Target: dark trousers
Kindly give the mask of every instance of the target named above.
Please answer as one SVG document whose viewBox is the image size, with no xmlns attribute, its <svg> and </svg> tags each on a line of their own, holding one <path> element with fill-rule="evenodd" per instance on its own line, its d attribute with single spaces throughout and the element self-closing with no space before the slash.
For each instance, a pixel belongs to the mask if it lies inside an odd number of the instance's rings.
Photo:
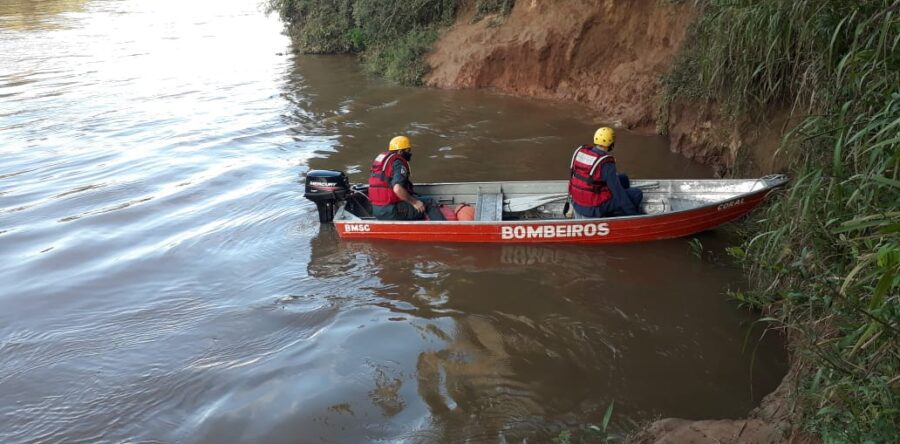
<svg viewBox="0 0 900 444">
<path fill-rule="evenodd" d="M 380 220 L 421 220 L 425 219 L 425 214 L 419 212 L 410 204 L 404 201 L 402 201 L 396 204 L 383 206 L 373 206 L 373 215 Z M 432 199 L 421 197 L 416 197 L 426 205 L 426 212 L 430 221 L 442 221 L 446 219 Z"/>
<path fill-rule="evenodd" d="M 621 208 L 614 205 L 611 201 L 608 201 L 598 207 L 601 215 L 595 217 L 612 217 L 628 215 Z M 642 190 L 634 188 L 626 188 L 625 191 L 626 195 L 638 211 L 639 215 L 641 212 L 641 205 L 643 198 Z"/>
<path fill-rule="evenodd" d="M 587 218 L 615 217 L 628 215 L 614 203 L 613 198 L 598 206 L 594 207 L 585 207 L 572 203 L 575 210 L 580 216 Z M 643 194 L 640 189 L 630 188 L 630 180 L 626 174 L 619 174 L 618 177 L 627 197 L 637 209 L 640 213 L 641 204 L 643 199 Z"/>
</svg>

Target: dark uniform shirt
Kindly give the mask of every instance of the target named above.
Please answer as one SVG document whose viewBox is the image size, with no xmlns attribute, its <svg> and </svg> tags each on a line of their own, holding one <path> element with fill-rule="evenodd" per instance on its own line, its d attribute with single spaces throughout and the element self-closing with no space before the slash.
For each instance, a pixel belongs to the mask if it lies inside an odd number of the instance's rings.
<svg viewBox="0 0 900 444">
<path fill-rule="evenodd" d="M 390 182 L 391 187 L 398 184 L 406 186 L 410 183 L 409 176 L 409 171 L 407 167 L 403 165 L 403 162 L 399 159 L 394 159 L 393 164 L 393 173 Z"/>
<path fill-rule="evenodd" d="M 630 196 L 621 182 L 614 163 L 608 162 L 601 166 L 601 178 L 609 189 L 612 195 L 610 199 L 597 207 L 584 207 L 573 203 L 574 207 L 579 214 L 586 217 L 604 217 L 613 215 L 618 216 L 637 215 L 639 211 L 633 199 L 638 196 Z M 594 152 L 601 156 L 607 155 L 607 152 L 596 147 L 592 148 Z M 639 190 L 633 190 L 638 194 Z M 627 176 L 623 178 L 627 180 Z"/>
</svg>

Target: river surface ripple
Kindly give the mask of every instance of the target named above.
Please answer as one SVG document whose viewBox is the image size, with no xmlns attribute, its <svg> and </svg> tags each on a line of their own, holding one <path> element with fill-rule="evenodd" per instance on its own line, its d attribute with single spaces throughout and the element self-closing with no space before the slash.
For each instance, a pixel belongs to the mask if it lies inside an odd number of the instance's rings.
<svg viewBox="0 0 900 444">
<path fill-rule="evenodd" d="M 692 255 L 687 240 L 621 247 L 538 246 L 466 246 L 339 242 L 330 227 L 319 227 L 313 206 L 303 200 L 299 175 L 311 168 L 343 169 L 362 182 L 369 161 L 396 132 L 410 133 L 417 146 L 412 173 L 419 182 L 563 178 L 572 147 L 588 139 L 597 123 L 579 106 L 512 98 L 481 91 L 441 91 L 396 87 L 363 76 L 352 58 L 294 56 L 276 18 L 260 14 L 256 0 L 4 0 L 0 5 L 0 442 L 494 442 L 547 441 L 567 427 L 600 421 L 608 405 L 615 401 L 614 430 L 658 416 L 717 418 L 740 416 L 777 383 L 785 368 L 779 341 L 748 338 L 749 317 L 722 295 L 744 282 L 738 270 Z M 707 177 L 710 171 L 668 152 L 663 139 L 622 133 L 619 164 L 636 177 Z M 720 232 L 700 236 L 710 252 L 729 242 Z"/>
</svg>

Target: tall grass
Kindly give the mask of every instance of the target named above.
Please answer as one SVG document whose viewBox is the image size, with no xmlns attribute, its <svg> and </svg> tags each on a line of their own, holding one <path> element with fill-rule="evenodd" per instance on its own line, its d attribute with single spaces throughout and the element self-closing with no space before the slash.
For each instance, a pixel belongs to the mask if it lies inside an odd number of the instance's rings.
<svg viewBox="0 0 900 444">
<path fill-rule="evenodd" d="M 896 0 L 710 0 L 700 3 L 702 11 L 676 68 L 665 78 L 667 100 L 685 96 L 716 101 L 733 117 L 763 118 L 770 109 L 788 109 L 801 122 L 783 139 L 781 153 L 788 159 L 793 180 L 789 188 L 778 197 L 755 226 L 756 234 L 735 252 L 745 261 L 756 290 L 743 299 L 768 311 L 801 342 L 797 353 L 809 370 L 799 401 L 806 427 L 828 442 L 895 442 L 900 423 L 900 223 L 900 3 Z"/>
<path fill-rule="evenodd" d="M 422 58 L 438 36 L 437 30 L 452 23 L 457 12 L 457 1 L 453 0 L 266 0 L 268 12 L 277 12 L 286 24 L 296 49 L 304 53 L 357 53 L 362 55 L 363 65 L 367 71 L 404 84 L 418 84 L 428 68 Z"/>
</svg>

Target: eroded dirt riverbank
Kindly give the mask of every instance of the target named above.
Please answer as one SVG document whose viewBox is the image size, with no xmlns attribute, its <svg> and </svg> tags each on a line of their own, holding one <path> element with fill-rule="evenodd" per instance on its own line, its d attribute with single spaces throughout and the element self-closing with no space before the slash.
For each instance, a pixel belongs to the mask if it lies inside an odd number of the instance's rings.
<svg viewBox="0 0 900 444">
<path fill-rule="evenodd" d="M 669 2 L 653 0 L 557 0 L 519 0 L 508 17 L 488 17 L 476 22 L 473 2 L 464 2 L 457 23 L 438 40 L 427 60 L 433 69 L 425 78 L 426 85 L 441 88 L 489 88 L 515 95 L 557 99 L 581 104 L 592 109 L 601 121 L 647 133 L 656 133 L 661 115 L 671 150 L 713 167 L 717 174 L 737 172 L 744 175 L 765 174 L 778 167 L 772 156 L 785 129 L 784 116 L 774 115 L 770 123 L 741 123 L 733 128 L 716 103 L 678 100 L 661 108 L 662 76 L 671 70 L 697 12 L 691 2 Z"/>
</svg>

